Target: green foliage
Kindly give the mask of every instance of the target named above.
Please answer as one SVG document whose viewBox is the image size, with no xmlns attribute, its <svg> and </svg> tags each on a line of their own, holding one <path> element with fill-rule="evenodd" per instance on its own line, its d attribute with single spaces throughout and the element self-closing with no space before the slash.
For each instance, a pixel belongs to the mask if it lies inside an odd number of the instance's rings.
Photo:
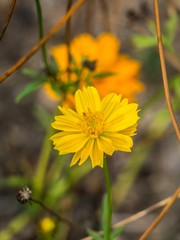
<svg viewBox="0 0 180 240">
<path fill-rule="evenodd" d="M 101 226 L 104 233 L 105 233 L 106 228 L 108 223 L 107 224 L 108 211 L 108 207 L 107 200 L 108 202 L 107 195 L 108 194 L 105 194 L 102 201 L 102 216 L 101 225 L 103 226 Z"/>
<path fill-rule="evenodd" d="M 169 17 L 167 21 L 165 22 L 164 27 L 165 30 L 163 34 L 162 32 L 162 37 L 163 43 L 166 49 L 172 52 L 173 52 L 173 42 L 176 35 L 177 30 L 178 26 L 179 23 L 177 22 L 179 21 L 178 16 L 176 12 L 173 12 Z M 139 34 L 134 34 L 133 38 L 132 36 L 132 41 L 135 46 L 142 49 L 146 48 L 155 47 L 157 44 L 157 39 L 155 27 L 155 23 L 151 21 L 149 23 L 148 21 L 148 26 L 150 33 L 149 35 Z"/>
<path fill-rule="evenodd" d="M 42 86 L 45 82 L 41 80 L 37 80 L 39 81 L 32 82 L 30 83 L 22 90 L 21 91 L 16 97 L 16 99 L 15 99 L 17 103 L 25 97 L 29 95 L 30 93 L 34 92 L 42 87 Z"/>
<path fill-rule="evenodd" d="M 163 36 L 163 41 L 165 45 L 168 50 L 173 51 L 173 42 L 175 38 L 177 31 L 179 23 L 178 24 L 179 19 L 177 14 L 174 10 L 174 12 L 172 12 L 170 16 L 166 22 L 165 25 L 165 34 Z"/>
<path fill-rule="evenodd" d="M 98 73 L 92 74 L 92 77 L 95 78 L 102 78 L 112 76 L 116 74 L 112 72 L 102 72 Z"/>
<path fill-rule="evenodd" d="M 47 77 L 43 74 L 33 70 L 29 69 L 25 69 L 27 68 L 23 69 L 23 71 L 22 71 L 24 75 L 29 77 L 33 79 L 33 82 L 27 84 L 25 88 L 22 90 L 20 92 L 16 97 L 15 99 L 17 103 L 21 101 L 24 97 L 28 96 L 29 94 L 34 92 L 42 87 L 43 84 L 47 81 Z"/>
<path fill-rule="evenodd" d="M 44 108 L 40 105 L 36 104 L 33 113 L 34 111 L 34 114 L 36 118 L 39 122 L 41 125 L 42 127 L 43 125 L 44 129 L 48 129 L 47 128 L 50 124 L 52 120 L 52 117 L 50 113 Z"/>
<path fill-rule="evenodd" d="M 137 47 L 140 48 L 144 48 L 153 47 L 157 44 L 157 40 L 155 36 L 146 36 L 138 34 L 136 34 L 132 39 L 133 44 Z"/>
<path fill-rule="evenodd" d="M 115 240 L 117 237 L 121 235 L 124 230 L 124 227 L 120 227 L 115 229 L 114 229 L 111 234 L 111 240 Z"/>
<path fill-rule="evenodd" d="M 172 80 L 172 82 L 173 88 L 177 97 L 180 98 L 180 75 L 178 75 L 174 76 L 174 78 Z"/>
<path fill-rule="evenodd" d="M 16 188 L 22 186 L 22 182 L 24 185 L 28 185 L 29 183 L 28 179 L 26 178 L 28 177 L 19 176 L 15 175 L 11 175 L 13 176 L 10 176 L 1 180 L 0 183 L 0 187 L 3 187 L 1 186 L 8 188 Z"/>
<path fill-rule="evenodd" d="M 43 74 L 38 71 L 35 71 L 30 69 L 24 68 L 22 71 L 22 72 L 24 75 L 34 79 L 38 79 L 44 81 L 45 81 L 47 77 L 43 75 Z"/>
<path fill-rule="evenodd" d="M 101 235 L 97 232 L 93 230 L 89 229 L 87 229 L 87 231 L 88 235 L 92 237 L 93 240 L 103 240 L 104 238 L 100 236 Z"/>
</svg>

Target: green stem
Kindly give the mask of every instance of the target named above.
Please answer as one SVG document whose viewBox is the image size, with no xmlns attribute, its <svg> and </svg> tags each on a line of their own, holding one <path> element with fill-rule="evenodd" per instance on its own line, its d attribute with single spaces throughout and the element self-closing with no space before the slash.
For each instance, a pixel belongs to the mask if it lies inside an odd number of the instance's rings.
<svg viewBox="0 0 180 240">
<path fill-rule="evenodd" d="M 47 167 L 50 153 L 51 149 L 51 143 L 49 139 L 49 138 L 52 134 L 54 130 L 53 129 L 51 125 L 50 125 L 46 135 L 44 139 L 44 141 L 42 147 L 41 152 L 39 157 L 37 166 L 33 181 L 33 189 L 36 196 L 36 194 L 41 195 L 43 187 L 44 180 Z"/>
<path fill-rule="evenodd" d="M 38 18 L 38 23 L 39 35 L 39 39 L 42 39 L 44 35 L 43 24 L 42 15 L 42 11 L 41 7 L 40 0 L 35 0 L 37 12 Z M 42 54 L 42 58 L 44 62 L 44 64 L 48 73 L 50 73 L 51 72 L 48 64 L 46 49 L 45 45 L 46 44 L 42 45 L 41 50 Z"/>
<path fill-rule="evenodd" d="M 107 211 L 106 228 L 104 234 L 105 240 L 110 240 L 111 230 L 112 211 L 112 200 L 111 185 L 109 173 L 106 157 L 104 160 L 104 173 L 106 182 L 107 194 L 107 202 L 106 200 L 107 207 Z"/>
</svg>

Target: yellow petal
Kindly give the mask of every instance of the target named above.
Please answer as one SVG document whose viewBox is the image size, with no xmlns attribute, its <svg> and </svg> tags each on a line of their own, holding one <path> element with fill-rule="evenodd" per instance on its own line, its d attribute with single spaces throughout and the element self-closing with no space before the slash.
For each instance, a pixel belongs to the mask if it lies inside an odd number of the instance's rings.
<svg viewBox="0 0 180 240">
<path fill-rule="evenodd" d="M 88 140 L 87 136 L 83 134 L 68 134 L 67 132 L 67 135 L 59 138 L 56 142 L 56 144 L 55 149 L 59 150 L 61 154 L 63 154 L 75 152 L 79 151 L 86 143 Z"/>
<path fill-rule="evenodd" d="M 97 144 L 99 149 L 103 152 L 109 155 L 113 155 L 112 154 L 115 150 L 115 149 L 112 143 L 111 139 L 108 138 L 103 136 L 100 136 L 97 140 Z"/>
<path fill-rule="evenodd" d="M 132 151 L 131 150 L 132 145 L 133 147 L 133 142 L 131 137 L 118 133 L 119 134 L 111 133 L 106 133 L 106 137 L 110 138 L 116 150 L 128 152 Z"/>
<path fill-rule="evenodd" d="M 71 119 L 67 118 L 67 116 L 57 116 L 56 119 L 56 121 L 52 124 L 53 128 L 57 129 L 58 130 L 72 132 L 80 132 L 79 125 L 79 120 L 75 121 Z"/>
<path fill-rule="evenodd" d="M 107 122 L 107 126 L 106 131 L 112 131 L 117 132 L 127 128 L 135 124 L 139 118 L 136 110 L 138 106 L 137 104 L 128 104 L 128 105 L 121 108 L 120 110 L 116 111 L 113 113 L 111 115 L 108 119 Z"/>
<path fill-rule="evenodd" d="M 100 110 L 101 106 L 101 101 L 97 91 L 94 87 L 86 87 L 88 88 L 83 88 L 83 90 L 80 90 L 76 91 L 75 95 L 76 109 L 79 114 L 81 114 L 88 111 L 89 109 L 91 112 L 95 112 Z"/>
<path fill-rule="evenodd" d="M 91 154 L 90 155 L 91 160 L 93 169 L 96 165 L 97 166 L 103 167 L 103 152 L 99 149 L 97 145 L 97 141 L 95 139 L 94 142 Z"/>
<path fill-rule="evenodd" d="M 106 121 L 109 116 L 111 116 L 111 114 L 119 108 L 121 98 L 120 94 L 118 97 L 117 94 L 112 93 L 110 94 L 109 94 L 105 97 L 103 98 L 102 103 L 102 107 L 101 109 L 104 114 L 104 120 Z"/>
<path fill-rule="evenodd" d="M 80 117 L 74 110 L 67 108 L 63 107 L 63 108 L 59 106 L 60 107 L 58 107 L 61 112 L 65 115 L 68 115 L 66 116 L 73 118 L 71 119 L 75 119 L 75 120 L 80 118 Z"/>
<path fill-rule="evenodd" d="M 77 152 L 76 152 L 73 157 L 71 162 L 70 167 L 71 167 L 76 164 L 79 160 L 81 155 L 81 150 Z"/>
<path fill-rule="evenodd" d="M 81 165 L 87 160 L 90 155 L 90 154 L 92 151 L 92 149 L 94 142 L 91 138 L 87 143 L 86 145 L 81 152 L 81 158 L 79 164 L 80 165 Z"/>
<path fill-rule="evenodd" d="M 127 128 L 120 131 L 121 134 L 125 135 L 132 136 L 136 135 L 137 126 L 138 124 L 137 123 Z"/>
</svg>

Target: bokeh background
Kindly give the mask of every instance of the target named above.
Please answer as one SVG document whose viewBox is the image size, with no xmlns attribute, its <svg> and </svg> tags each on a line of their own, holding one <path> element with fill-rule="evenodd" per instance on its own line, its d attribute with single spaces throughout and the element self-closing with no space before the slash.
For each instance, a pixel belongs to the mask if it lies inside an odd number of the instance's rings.
<svg viewBox="0 0 180 240">
<path fill-rule="evenodd" d="M 109 166 L 113 185 L 113 197 L 114 201 L 113 208 L 113 224 L 171 195 L 179 185 L 179 174 L 180 148 L 169 118 L 168 114 L 157 116 L 160 111 L 166 108 L 164 95 L 162 95 L 156 99 L 154 94 L 162 91 L 162 80 L 158 54 L 156 47 L 141 49 L 137 48 L 132 42 L 132 37 L 138 33 L 146 35 L 148 32 L 147 21 L 154 20 L 153 1 L 134 0 L 130 1 L 114 0 L 110 1 L 100 0 L 87 0 L 78 12 L 73 16 L 72 21 L 71 33 L 72 37 L 81 33 L 88 32 L 95 36 L 104 31 L 110 31 L 121 40 L 121 51 L 142 62 L 142 67 L 140 77 L 145 86 L 145 90 L 136 97 L 142 111 L 142 115 L 139 125 L 134 147 L 135 151 L 134 155 L 122 153 L 116 153 L 113 157 Z M 15 217 L 33 206 L 22 206 L 17 202 L 15 197 L 18 189 L 26 184 L 26 181 L 19 182 L 15 176 L 32 178 L 34 173 L 41 147 L 45 134 L 45 129 L 37 113 L 43 109 L 51 115 L 57 107 L 56 103 L 52 101 L 40 90 L 26 97 L 20 102 L 16 104 L 15 97 L 31 79 L 22 74 L 21 68 L 0 85 L 0 223 L 0 236 L 3 231 L 8 229 L 9 224 Z M 70 216 L 74 221 L 94 229 L 99 230 L 99 221 L 101 201 L 105 189 L 102 169 L 96 168 L 90 171 L 74 184 L 67 193 L 60 197 L 56 205 L 48 206 L 56 209 L 59 205 L 64 215 Z M 18 0 L 10 24 L 0 44 L 0 73 L 2 74 L 28 51 L 38 40 L 38 29 L 37 16 L 34 1 L 28 1 Z M 149 239 L 156 240 L 180 240 L 180 205 L 178 200 L 165 218 L 151 235 Z M 65 14 L 67 0 L 55 1 L 41 0 L 45 33 Z M 25 227 L 9 238 L 2 239 L 25 240 L 46 239 L 41 233 L 37 223 L 46 214 L 41 210 Z M 138 239 L 143 232 L 157 215 L 158 210 L 126 226 L 121 238 L 125 240 Z M 162 24 L 168 19 L 170 11 L 174 8 L 180 18 L 180 2 L 176 0 L 160 0 L 160 8 Z M 43 71 L 43 65 L 39 51 L 23 67 Z M 65 26 L 46 44 L 48 50 L 56 44 L 65 42 Z M 0 0 L 0 27 L 2 28 L 11 0 Z M 68 233 L 65 239 L 81 239 L 87 233 L 74 230 Z M 180 29 L 177 29 L 174 44 L 176 55 L 180 57 Z M 172 76 L 180 72 L 167 62 L 168 74 Z M 65 175 L 72 170 L 67 167 L 63 169 Z M 180 123 L 179 109 L 175 112 Z M 60 234 L 51 239 L 62 239 Z M 156 100 L 147 105 L 151 98 Z M 172 95 L 176 94 L 173 89 Z"/>
</svg>

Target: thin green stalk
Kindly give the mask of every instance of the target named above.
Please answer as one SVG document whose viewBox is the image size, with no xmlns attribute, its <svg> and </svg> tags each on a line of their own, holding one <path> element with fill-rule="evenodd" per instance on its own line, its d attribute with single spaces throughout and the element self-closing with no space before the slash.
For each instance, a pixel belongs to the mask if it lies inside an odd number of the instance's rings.
<svg viewBox="0 0 180 240">
<path fill-rule="evenodd" d="M 54 130 L 53 129 L 51 125 L 50 125 L 46 135 L 44 139 L 44 140 L 41 151 L 38 161 L 37 167 L 36 170 L 34 177 L 33 185 L 33 189 L 35 193 L 36 194 L 41 195 L 42 190 L 43 188 L 44 180 L 48 163 L 49 158 L 51 149 L 51 143 L 49 139 L 49 138 L 53 133 Z"/>
<path fill-rule="evenodd" d="M 40 41 L 43 38 L 44 34 L 43 26 L 42 13 L 41 5 L 40 0 L 35 0 L 37 12 L 38 18 L 38 22 L 39 36 Z M 44 62 L 44 64 L 48 73 L 50 73 L 50 69 L 48 64 L 48 60 L 46 51 L 46 47 L 44 43 L 41 48 L 42 58 Z"/>
<path fill-rule="evenodd" d="M 111 232 L 111 228 L 112 212 L 112 195 L 110 178 L 109 173 L 106 157 L 104 160 L 104 173 L 106 182 L 107 194 L 107 202 L 106 200 L 107 208 L 107 213 L 106 226 L 104 234 L 104 239 L 106 240 L 110 240 Z"/>
</svg>

